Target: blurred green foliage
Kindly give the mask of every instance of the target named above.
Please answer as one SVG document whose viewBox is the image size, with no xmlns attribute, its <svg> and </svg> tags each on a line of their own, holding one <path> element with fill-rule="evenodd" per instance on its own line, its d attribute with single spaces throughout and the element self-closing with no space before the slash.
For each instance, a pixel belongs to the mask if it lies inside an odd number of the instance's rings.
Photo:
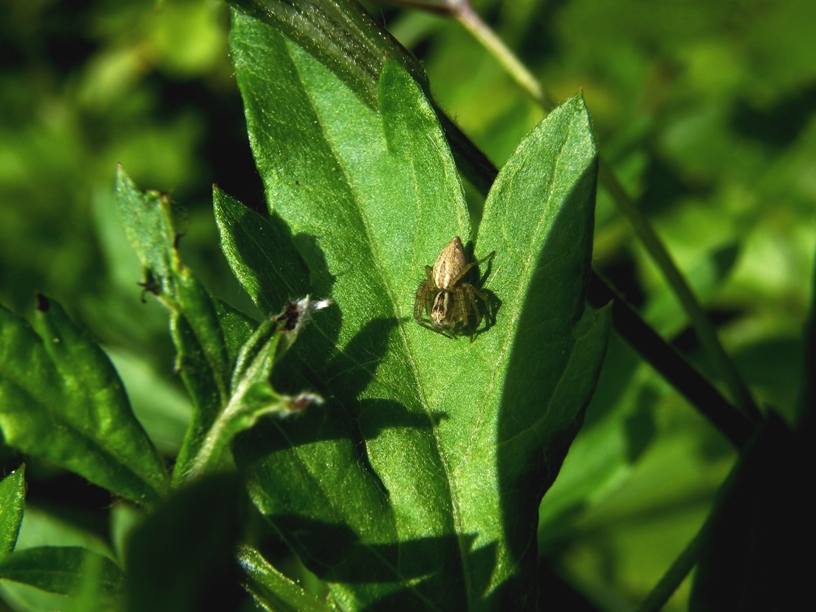
<svg viewBox="0 0 816 612">
<path fill-rule="evenodd" d="M 815 246 L 816 170 L 816 4 L 810 0 L 655 1 L 615 0 L 481 0 L 474 7 L 537 76 L 555 100 L 563 100 L 582 87 L 598 136 L 600 150 L 654 225 L 706 306 L 728 351 L 761 403 L 776 407 L 790 423 L 796 420 L 803 377 L 802 330 L 810 299 Z M 216 294 L 248 310 L 221 258 L 210 206 L 213 181 L 248 205 L 262 205 L 262 191 L 248 148 L 243 113 L 227 51 L 228 10 L 217 0 L 86 0 L 74 2 L 6 0 L 0 25 L 0 302 L 18 312 L 30 312 L 37 289 L 65 303 L 109 349 L 128 386 L 135 410 L 163 451 L 178 449 L 187 405 L 171 375 L 172 359 L 164 312 L 154 304 L 140 304 L 139 266 L 112 210 L 115 163 L 122 162 L 140 186 L 167 190 L 186 211 L 185 259 Z M 642 599 L 700 525 L 734 456 L 722 438 L 622 342 L 613 339 L 599 389 L 561 476 L 542 506 L 541 550 L 567 580 L 605 609 Z M 366 2 L 372 13 L 423 60 L 437 101 L 499 166 L 543 115 L 498 65 L 458 24 L 438 16 Z M 594 263 L 661 333 L 708 371 L 681 312 L 610 200 L 599 190 Z M 50 507 L 96 535 L 107 530 L 66 509 L 61 498 L 36 486 L 37 479 L 59 479 L 48 466 L 31 465 L 29 502 Z M 4 471 L 17 467 L 17 460 L 4 454 Z M 90 492 L 88 505 L 106 505 Z M 30 520 L 23 534 L 37 528 Z"/>
</svg>

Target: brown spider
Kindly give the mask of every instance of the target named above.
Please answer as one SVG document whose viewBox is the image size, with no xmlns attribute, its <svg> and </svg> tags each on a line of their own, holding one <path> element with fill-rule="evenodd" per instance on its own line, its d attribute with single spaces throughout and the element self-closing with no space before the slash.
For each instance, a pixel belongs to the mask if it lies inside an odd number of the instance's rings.
<svg viewBox="0 0 816 612">
<path fill-rule="evenodd" d="M 476 330 L 483 319 L 483 315 L 478 306 L 478 300 L 482 300 L 489 321 L 490 307 L 488 296 L 464 280 L 465 275 L 474 267 L 493 257 L 495 252 L 490 253 L 486 258 L 472 263 L 467 263 L 461 239 L 457 235 L 441 252 L 433 267 L 425 265 L 426 278 L 417 289 L 414 308 L 414 317 L 420 325 L 450 338 L 462 328 L 467 328 L 472 342 Z M 475 327 L 470 325 L 471 313 L 475 318 Z M 424 318 L 425 313 L 430 321 Z"/>
</svg>

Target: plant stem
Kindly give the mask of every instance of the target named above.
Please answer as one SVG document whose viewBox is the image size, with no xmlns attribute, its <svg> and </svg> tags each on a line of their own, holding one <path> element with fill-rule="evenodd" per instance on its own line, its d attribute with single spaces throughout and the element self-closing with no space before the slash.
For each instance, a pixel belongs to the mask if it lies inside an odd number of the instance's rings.
<svg viewBox="0 0 816 612">
<path fill-rule="evenodd" d="M 731 405 L 713 385 L 706 379 L 673 348 L 664 341 L 626 302 L 623 298 L 615 293 L 604 280 L 593 271 L 587 290 L 587 301 L 597 308 L 612 302 L 612 318 L 614 329 L 658 372 L 720 431 L 725 435 L 738 450 L 744 449 L 755 429 L 751 422 Z"/>
<path fill-rule="evenodd" d="M 701 532 L 698 532 L 685 548 L 637 609 L 637 612 L 657 612 L 661 610 L 693 568 L 697 562 L 700 548 Z"/>
<path fill-rule="evenodd" d="M 640 212 L 626 192 L 610 167 L 601 160 L 599 167 L 599 181 L 607 190 L 620 210 L 629 220 L 645 248 L 660 269 L 688 317 L 702 346 L 711 358 L 729 392 L 736 407 L 755 426 L 762 422 L 762 416 L 753 399 L 750 392 L 720 343 L 717 334 L 690 287 L 674 263 L 668 251 L 648 221 Z"/>
<path fill-rule="evenodd" d="M 599 181 L 606 189 L 623 215 L 628 218 L 643 245 L 663 274 L 689 319 L 702 346 L 708 354 L 727 388 L 737 409 L 755 426 L 762 421 L 762 416 L 754 401 L 750 392 L 722 347 L 714 329 L 691 289 L 676 266 L 667 250 L 649 223 L 632 201 L 609 166 L 601 158 L 599 168 Z M 536 78 L 473 9 L 468 0 L 449 2 L 447 12 L 472 34 L 499 62 L 528 95 L 547 112 L 554 106 Z M 427 6 L 417 2 L 416 6 Z"/>
<path fill-rule="evenodd" d="M 469 1 L 460 2 L 452 14 L 455 19 L 479 41 L 504 67 L 511 76 L 530 96 L 538 104 L 548 112 L 552 110 L 555 106 L 544 90 L 540 83 L 512 51 L 479 16 L 473 9 Z"/>
</svg>

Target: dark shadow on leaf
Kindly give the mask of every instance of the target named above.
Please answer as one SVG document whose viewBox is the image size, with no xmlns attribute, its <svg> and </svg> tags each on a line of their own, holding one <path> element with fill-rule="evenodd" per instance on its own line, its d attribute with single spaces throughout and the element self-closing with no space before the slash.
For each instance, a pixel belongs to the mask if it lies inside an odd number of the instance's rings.
<svg viewBox="0 0 816 612">
<path fill-rule="evenodd" d="M 381 591 L 385 595 L 365 610 L 427 609 L 431 605 L 444 609 L 465 609 L 466 605 L 464 582 L 451 582 L 451 576 L 462 575 L 452 564 L 458 563 L 460 547 L 471 548 L 475 535 L 458 538 L 453 534 L 436 537 L 419 538 L 395 544 L 366 544 L 346 525 L 331 524 L 295 515 L 269 516 L 271 522 L 309 570 L 325 581 L 335 583 L 380 585 L 381 589 L 371 588 L 371 593 Z M 490 546 L 470 555 L 491 555 L 494 551 Z"/>
<path fill-rule="evenodd" d="M 395 317 L 370 319 L 341 351 L 336 351 L 331 359 L 320 372 L 326 394 L 331 394 L 345 404 L 352 405 L 368 387 L 388 350 L 391 335 L 399 322 Z"/>
<path fill-rule="evenodd" d="M 321 333 L 311 334 L 310 346 L 299 345 L 300 338 L 283 361 L 276 368 L 272 383 L 275 388 L 286 393 L 295 393 L 305 389 L 316 390 L 328 400 L 324 406 L 312 406 L 302 415 L 284 420 L 272 417 L 262 420 L 250 431 L 239 435 L 236 440 L 244 460 L 250 463 L 262 460 L 265 455 L 289 448 L 324 440 L 345 439 L 357 440 L 359 448 L 364 449 L 363 440 L 374 439 L 386 428 L 431 428 L 447 417 L 445 413 L 433 413 L 430 420 L 426 414 L 410 413 L 402 403 L 386 399 L 359 399 L 361 394 L 367 389 L 388 349 L 390 336 L 397 325 L 397 318 L 370 320 L 341 352 L 328 359 L 329 349 Z M 302 333 L 310 333 L 308 328 Z"/>
<path fill-rule="evenodd" d="M 409 412 L 402 403 L 386 399 L 362 400 L 359 405 L 360 410 L 359 419 L 360 429 L 364 440 L 371 440 L 377 437 L 383 430 L 394 428 L 429 429 L 438 426 L 441 421 L 448 418 L 447 412 L 433 411 L 429 414 Z"/>
<path fill-rule="evenodd" d="M 322 298 L 330 297 L 336 277 L 330 273 L 325 256 L 315 237 L 304 233 L 299 233 L 293 237 L 294 246 L 307 264 L 309 271 L 309 283 L 310 291 L 314 296 Z"/>
<path fill-rule="evenodd" d="M 620 336 L 613 332 L 609 338 L 606 357 L 591 401 L 586 411 L 583 428 L 585 430 L 603 422 L 605 417 L 616 408 L 617 404 L 630 384 L 638 366 L 641 362 L 634 350 Z"/>
</svg>

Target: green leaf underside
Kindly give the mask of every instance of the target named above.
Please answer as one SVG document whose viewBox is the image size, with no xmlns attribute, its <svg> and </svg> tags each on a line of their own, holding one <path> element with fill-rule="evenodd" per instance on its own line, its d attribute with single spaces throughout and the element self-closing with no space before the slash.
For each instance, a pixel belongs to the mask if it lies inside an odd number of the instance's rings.
<svg viewBox="0 0 816 612">
<path fill-rule="evenodd" d="M 58 303 L 43 301 L 48 305 L 35 312 L 34 327 L 0 306 L 0 423 L 6 443 L 27 453 L 44 457 L 119 495 L 140 503 L 153 503 L 163 495 L 168 483 L 166 470 L 156 450 L 132 412 L 120 379 L 105 353 L 71 321 Z"/>
<path fill-rule="evenodd" d="M 123 574 L 120 568 L 108 558 L 81 547 L 36 547 L 17 551 L 0 559 L 0 577 L 29 585 L 51 592 L 63 594 L 76 594 L 82 587 L 85 572 L 94 571 L 98 577 L 102 593 L 114 594 L 120 589 L 123 581 Z"/>
<path fill-rule="evenodd" d="M 0 483 L 0 556 L 13 551 L 16 544 L 23 516 L 25 501 L 25 467 L 21 465 L 19 469 L 9 474 Z"/>
<path fill-rule="evenodd" d="M 452 157 L 431 108 L 409 76 L 396 64 L 386 61 L 379 88 L 379 113 L 366 106 L 319 63 L 266 25 L 235 13 L 231 44 L 258 170 L 264 180 L 270 209 L 291 228 L 292 241 L 309 270 L 310 292 L 335 301 L 302 335 L 287 359 L 288 375 L 332 398 L 325 408 L 312 410 L 296 421 L 264 422 L 235 442 L 236 460 L 249 472 L 252 498 L 295 548 L 310 569 L 328 581 L 335 601 L 343 608 L 360 608 L 373 602 L 453 609 L 474 609 L 529 602 L 534 567 L 537 503 L 555 476 L 593 388 L 606 340 L 608 321 L 605 311 L 581 314 L 591 245 L 596 153 L 582 100 L 576 97 L 557 110 L 526 139 L 501 174 L 487 201 L 475 257 L 497 252 L 484 285 L 498 309 L 495 325 L 473 341 L 449 339 L 419 326 L 412 318 L 414 295 L 425 269 L 455 234 L 471 243 L 466 206 Z M 248 228 L 221 215 L 225 253 L 263 312 L 281 308 L 263 301 L 301 286 L 299 277 L 251 274 L 251 266 L 239 258 Z M 236 204 L 217 195 L 216 204 L 226 210 Z"/>
</svg>

